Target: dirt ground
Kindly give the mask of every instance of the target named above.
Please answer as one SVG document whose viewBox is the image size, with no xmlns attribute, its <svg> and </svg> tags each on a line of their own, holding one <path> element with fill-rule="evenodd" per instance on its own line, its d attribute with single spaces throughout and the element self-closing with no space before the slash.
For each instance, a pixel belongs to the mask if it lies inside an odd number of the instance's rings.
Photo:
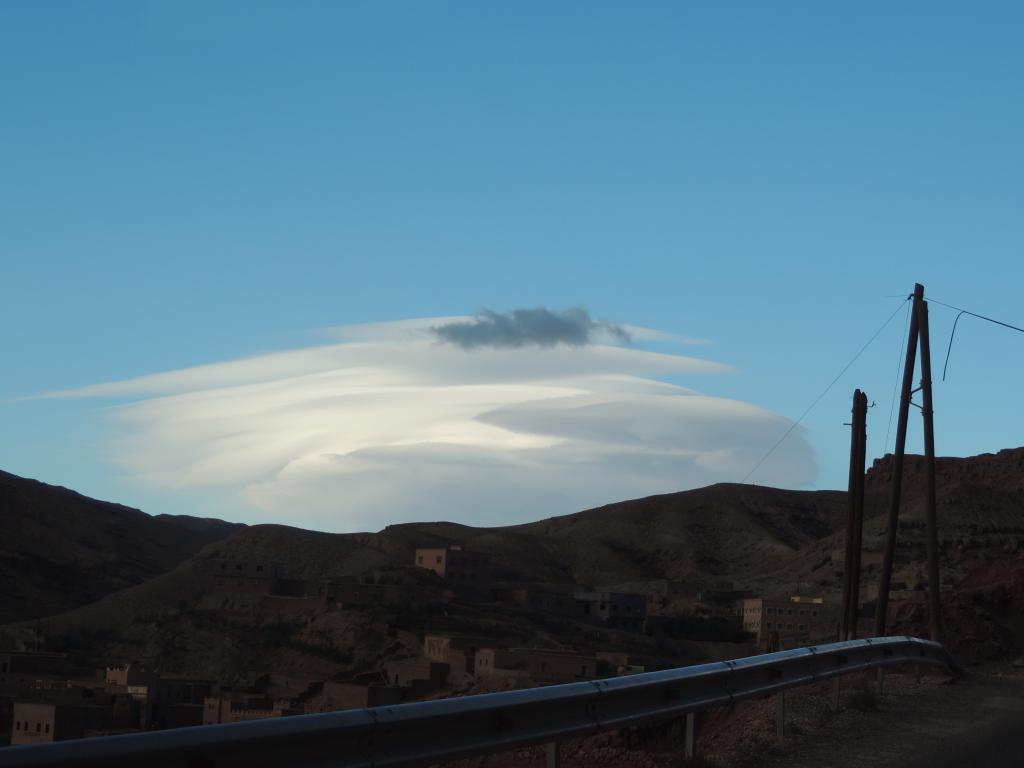
<svg viewBox="0 0 1024 768">
<path fill-rule="evenodd" d="M 1024 679 L 1016 675 L 977 673 L 952 682 L 948 678 L 924 677 L 918 685 L 912 678 L 887 679 L 885 695 L 877 701 L 877 710 L 846 709 L 819 727 L 794 738 L 789 748 L 770 751 L 751 764 L 792 768 L 869 766 L 911 768 L 946 768 L 974 766 L 993 768 L 1024 765 Z"/>
<path fill-rule="evenodd" d="M 883 696 L 877 696 L 874 676 L 842 679 L 840 711 L 831 711 L 832 682 L 825 682 L 786 693 L 786 739 L 780 747 L 776 737 L 776 699 L 743 702 L 730 710 L 711 712 L 703 719 L 699 758 L 690 762 L 683 757 L 682 723 L 667 724 L 654 732 L 604 735 L 561 745 L 561 767 L 566 768 L 604 767 L 611 768 L 711 768 L 865 768 L 946 768 L 1024 766 L 1024 670 L 1008 668 L 975 672 L 955 681 L 943 676 L 888 673 L 885 679 Z M 541 768 L 546 765 L 543 749 L 530 748 L 453 763 L 461 768 Z"/>
</svg>

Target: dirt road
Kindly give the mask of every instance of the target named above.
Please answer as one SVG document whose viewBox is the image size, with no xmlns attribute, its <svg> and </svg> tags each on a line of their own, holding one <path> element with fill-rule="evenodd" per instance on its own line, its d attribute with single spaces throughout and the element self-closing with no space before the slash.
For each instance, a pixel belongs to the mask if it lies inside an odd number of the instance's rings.
<svg viewBox="0 0 1024 768">
<path fill-rule="evenodd" d="M 951 683 L 943 678 L 925 678 L 918 684 L 911 678 L 887 679 L 886 694 L 877 704 L 877 708 L 865 710 L 848 709 L 816 727 L 796 735 L 785 749 L 774 748 L 745 764 L 794 768 L 850 768 L 868 766 L 883 768 L 960 768 L 976 766 L 995 768 L 1024 766 L 1024 678 L 975 674 Z"/>
</svg>

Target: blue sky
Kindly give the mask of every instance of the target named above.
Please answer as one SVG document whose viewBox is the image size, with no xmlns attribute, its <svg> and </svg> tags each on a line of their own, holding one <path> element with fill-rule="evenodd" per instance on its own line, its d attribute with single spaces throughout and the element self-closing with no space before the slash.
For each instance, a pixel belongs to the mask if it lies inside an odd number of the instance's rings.
<svg viewBox="0 0 1024 768">
<path fill-rule="evenodd" d="M 26 400 L 20 398 L 324 343 L 323 328 L 529 307 L 586 307 L 594 317 L 709 341 L 681 352 L 732 367 L 723 374 L 657 373 L 653 377 L 795 419 L 919 280 L 934 298 L 1023 325 L 1024 102 L 1020 88 L 1022 7 L 1015 3 L 864 3 L 846 7 L 814 3 L 85 3 L 10 2 L 0 5 L 0 257 L 5 290 L 0 309 L 3 375 L 0 379 L 0 468 L 158 512 L 189 512 L 268 520 L 229 483 L 198 487 L 151 482 L 119 457 L 108 407 L 147 396 Z M 965 318 L 961 322 L 948 381 L 936 383 L 936 441 L 940 454 L 964 455 L 1022 444 L 1018 388 L 1024 369 L 1024 336 Z M 803 424 L 818 469 L 795 484 L 805 487 L 844 487 L 850 393 L 859 385 L 879 404 L 869 415 L 870 455 L 882 454 L 903 320 L 900 314 Z M 933 306 L 933 346 L 939 371 L 954 313 Z M 916 415 L 908 447 L 921 449 Z M 388 523 L 411 517 L 400 505 Z M 143 432 L 132 450 L 147 451 Z"/>
</svg>

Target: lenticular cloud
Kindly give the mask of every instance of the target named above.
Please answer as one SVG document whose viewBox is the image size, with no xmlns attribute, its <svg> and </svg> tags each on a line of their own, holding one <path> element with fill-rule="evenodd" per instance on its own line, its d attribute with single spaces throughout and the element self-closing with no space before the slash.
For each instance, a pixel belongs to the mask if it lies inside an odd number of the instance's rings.
<svg viewBox="0 0 1024 768">
<path fill-rule="evenodd" d="M 54 395 L 129 398 L 109 411 L 116 429 L 112 453 L 118 463 L 143 481 L 163 488 L 234 490 L 266 519 L 325 530 L 373 530 L 395 522 L 442 519 L 481 525 L 512 524 L 624 499 L 740 479 L 791 423 L 782 417 L 744 402 L 709 396 L 663 381 L 726 372 L 728 367 L 702 359 L 595 342 L 545 345 L 471 345 L 439 339 L 435 328 L 475 322 L 473 318 L 436 318 L 332 329 L 340 343 L 266 355 L 103 384 Z M 813 452 L 797 433 L 759 469 L 758 481 L 795 487 L 814 480 Z M 629 328 L 632 338 L 655 338 L 654 332 Z"/>
</svg>

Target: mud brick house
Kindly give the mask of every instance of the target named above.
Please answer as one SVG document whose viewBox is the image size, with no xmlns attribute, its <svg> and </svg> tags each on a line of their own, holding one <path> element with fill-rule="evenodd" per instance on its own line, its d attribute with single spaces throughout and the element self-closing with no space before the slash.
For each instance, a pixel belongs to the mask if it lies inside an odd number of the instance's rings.
<svg viewBox="0 0 1024 768">
<path fill-rule="evenodd" d="M 488 648 L 479 650 L 476 656 L 475 671 L 478 678 L 501 677 L 525 677 L 539 683 L 562 683 L 595 678 L 597 674 L 597 662 L 596 658 L 571 652 L 534 649 L 510 649 L 506 650 Z"/>
<path fill-rule="evenodd" d="M 85 736 L 87 731 L 110 728 L 112 711 L 108 704 L 62 704 L 39 702 L 15 702 L 10 740 L 12 745 L 25 745 L 81 738 Z"/>
<path fill-rule="evenodd" d="M 426 659 L 449 664 L 448 684 L 454 687 L 460 687 L 469 684 L 475 674 L 475 662 L 477 650 L 486 645 L 493 644 L 493 640 L 470 636 L 452 635 L 425 635 L 423 655 Z"/>
<path fill-rule="evenodd" d="M 424 657 L 418 657 L 387 662 L 384 667 L 385 678 L 389 686 L 408 688 L 413 696 L 423 695 L 444 687 L 447 682 L 450 668 L 448 663 L 435 661 Z"/>
<path fill-rule="evenodd" d="M 485 591 L 490 589 L 492 560 L 490 554 L 463 550 L 458 544 L 442 548 L 419 548 L 415 550 L 414 564 L 432 571 L 453 586 Z"/>
<path fill-rule="evenodd" d="M 754 636 L 758 643 L 774 642 L 776 637 L 781 647 L 793 647 L 817 639 L 827 638 L 835 634 L 837 613 L 820 598 L 794 597 L 787 601 L 758 598 L 745 599 L 738 605 L 738 611 L 743 623 L 743 629 Z"/>
<path fill-rule="evenodd" d="M 608 628 L 639 632 L 644 630 L 647 617 L 647 596 L 643 594 L 612 592 L 581 591 L 575 592 L 575 600 L 579 604 L 581 616 L 604 623 Z"/>
<path fill-rule="evenodd" d="M 203 705 L 203 724 L 229 723 L 302 714 L 302 710 L 292 706 L 291 702 L 286 700 L 273 701 L 266 697 L 226 692 L 222 692 L 218 695 L 205 697 Z"/>
</svg>

